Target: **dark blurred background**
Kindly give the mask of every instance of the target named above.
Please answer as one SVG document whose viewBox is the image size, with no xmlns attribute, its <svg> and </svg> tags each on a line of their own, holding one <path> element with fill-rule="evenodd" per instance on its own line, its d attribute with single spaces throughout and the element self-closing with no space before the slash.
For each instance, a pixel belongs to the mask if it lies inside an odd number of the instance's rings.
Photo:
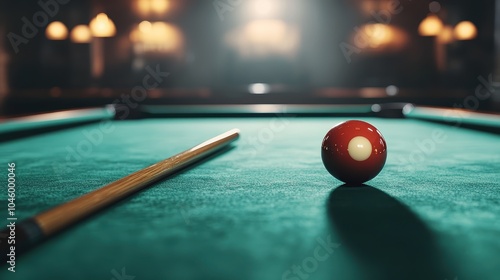
<svg viewBox="0 0 500 280">
<path fill-rule="evenodd" d="M 95 106 L 111 103 L 136 87 L 144 86 L 145 76 L 152 75 L 144 104 L 233 104 L 266 103 L 333 104 L 387 102 L 405 102 L 452 107 L 469 96 L 482 84 L 493 93 L 472 109 L 499 110 L 499 99 L 495 82 L 499 76 L 498 41 L 498 6 L 495 0 L 471 1 L 462 0 L 434 1 L 384 0 L 122 0 L 107 1 L 45 0 L 0 1 L 0 92 L 4 114 L 19 114 L 68 108 Z"/>
</svg>

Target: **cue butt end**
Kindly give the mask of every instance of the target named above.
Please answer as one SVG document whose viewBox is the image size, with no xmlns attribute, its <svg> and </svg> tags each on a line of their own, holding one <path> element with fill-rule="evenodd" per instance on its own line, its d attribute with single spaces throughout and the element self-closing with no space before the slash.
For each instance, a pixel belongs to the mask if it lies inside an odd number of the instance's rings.
<svg viewBox="0 0 500 280">
<path fill-rule="evenodd" d="M 34 219 L 28 219 L 19 223 L 13 222 L 7 226 L 4 230 L 0 231 L 0 259 L 1 263 L 9 262 L 11 260 L 17 260 L 18 256 L 41 241 L 45 236 L 41 229 Z"/>
</svg>

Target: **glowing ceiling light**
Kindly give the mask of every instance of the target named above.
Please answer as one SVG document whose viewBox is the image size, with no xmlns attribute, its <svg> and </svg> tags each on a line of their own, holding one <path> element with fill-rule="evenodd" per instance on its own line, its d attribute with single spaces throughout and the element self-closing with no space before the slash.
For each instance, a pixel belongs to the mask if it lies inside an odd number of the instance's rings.
<svg viewBox="0 0 500 280">
<path fill-rule="evenodd" d="M 159 14 L 165 13 L 168 10 L 169 6 L 169 2 L 166 0 L 150 0 L 150 8 L 152 12 Z"/>
<path fill-rule="evenodd" d="M 152 26 L 151 22 L 147 21 L 142 21 L 138 26 L 139 31 L 143 33 L 147 33 L 151 31 L 152 30 Z"/>
<path fill-rule="evenodd" d="M 279 12 L 282 7 L 280 2 L 276 0 L 254 0 L 249 2 L 248 11 L 249 14 L 254 17 L 265 17 L 276 16 Z"/>
<path fill-rule="evenodd" d="M 150 12 L 150 4 L 149 0 L 138 0 L 137 3 L 137 7 L 139 12 L 143 14 L 149 14 Z"/>
<path fill-rule="evenodd" d="M 409 40 L 406 31 L 400 28 L 388 24 L 376 23 L 370 23 L 362 26 L 353 33 L 351 39 L 353 44 L 358 48 L 376 52 L 383 52 L 400 50 L 405 47 Z"/>
<path fill-rule="evenodd" d="M 183 36 L 181 31 L 174 25 L 163 22 L 155 22 L 143 21 L 136 26 L 130 33 L 130 40 L 133 42 L 137 52 L 153 52 L 174 53 L 178 54 L 182 52 L 183 46 Z"/>
<path fill-rule="evenodd" d="M 68 34 L 68 30 L 67 28 L 62 22 L 58 21 L 54 21 L 47 26 L 46 31 L 46 37 L 51 40 L 64 40 L 67 38 Z"/>
<path fill-rule="evenodd" d="M 468 21 L 462 21 L 455 27 L 454 34 L 456 39 L 459 40 L 470 40 L 476 38 L 477 34 L 477 29 L 475 25 L 472 22 Z"/>
<path fill-rule="evenodd" d="M 164 14 L 169 10 L 170 6 L 170 2 L 167 0 L 137 0 L 136 5 L 138 12 L 144 15 L 157 14 L 162 15 L 160 14 Z"/>
<path fill-rule="evenodd" d="M 268 19 L 260 19 L 251 21 L 246 24 L 227 33 L 225 37 L 226 43 L 237 50 L 240 55 L 247 58 L 264 57 L 271 55 L 278 55 L 290 57 L 296 55 L 300 44 L 300 40 L 301 36 L 300 31 L 297 27 L 280 20 Z"/>
<path fill-rule="evenodd" d="M 432 14 L 429 14 L 420 24 L 418 30 L 420 35 L 423 36 L 435 36 L 439 34 L 442 30 L 443 28 L 443 24 L 441 20 L 436 15 Z"/>
<path fill-rule="evenodd" d="M 248 89 L 250 93 L 255 94 L 266 94 L 270 92 L 270 86 L 267 84 L 260 83 L 256 83 L 248 86 Z"/>
<path fill-rule="evenodd" d="M 92 35 L 90 29 L 87 25 L 76 25 L 72 30 L 70 36 L 72 42 L 77 43 L 89 43 L 91 40 Z"/>
<path fill-rule="evenodd" d="M 92 35 L 96 37 L 111 37 L 115 35 L 116 33 L 116 28 L 112 20 L 104 13 L 100 13 L 93 19 L 91 21 L 89 25 Z"/>
<path fill-rule="evenodd" d="M 389 44 L 394 38 L 394 33 L 390 26 L 379 23 L 374 24 L 368 24 L 363 26 L 362 31 L 367 35 L 370 47 L 377 48 L 377 47 Z"/>
<path fill-rule="evenodd" d="M 280 21 L 272 20 L 262 20 L 260 21 L 255 21 L 248 24 L 246 30 L 246 34 L 250 37 L 257 42 L 263 41 L 263 42 L 271 40 L 271 37 L 284 37 L 287 31 L 287 28 L 286 24 Z"/>
</svg>

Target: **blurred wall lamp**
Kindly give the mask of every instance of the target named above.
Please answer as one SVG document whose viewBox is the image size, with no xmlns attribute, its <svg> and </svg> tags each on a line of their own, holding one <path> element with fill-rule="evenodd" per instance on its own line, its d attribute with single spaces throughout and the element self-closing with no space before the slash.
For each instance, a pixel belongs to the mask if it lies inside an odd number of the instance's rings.
<svg viewBox="0 0 500 280">
<path fill-rule="evenodd" d="M 170 1 L 166 0 L 138 0 L 135 4 L 136 11 L 138 11 L 141 15 L 145 16 L 152 15 L 162 15 L 168 12 L 171 7 L 171 5 Z"/>
<path fill-rule="evenodd" d="M 90 42 L 92 37 L 92 33 L 88 25 L 76 25 L 72 30 L 70 36 L 71 41 L 75 43 L 88 43 Z"/>
<path fill-rule="evenodd" d="M 68 34 L 68 29 L 65 24 L 59 21 L 54 21 L 49 24 L 46 29 L 45 34 L 46 32 L 46 37 L 51 40 L 64 40 L 67 38 Z"/>
<path fill-rule="evenodd" d="M 111 37 L 115 36 L 116 32 L 116 27 L 113 21 L 104 13 L 100 13 L 90 21 L 89 25 L 78 25 L 74 27 L 71 31 L 69 35 L 70 40 L 74 43 L 90 43 L 93 37 Z M 65 24 L 59 21 L 54 21 L 47 26 L 46 31 L 46 37 L 50 40 L 66 40 L 68 37 L 68 29 Z"/>
<path fill-rule="evenodd" d="M 444 25 L 443 21 L 435 14 L 429 14 L 420 24 L 418 29 L 420 36 L 437 36 L 443 42 L 450 43 L 456 40 L 471 40 L 477 37 L 477 28 L 472 22 L 468 21 L 461 21 L 454 27 L 448 25 Z"/>
<path fill-rule="evenodd" d="M 99 13 L 96 17 L 91 20 L 89 25 L 90 29 L 91 32 L 94 37 L 113 37 L 116 33 L 116 29 L 115 25 L 111 19 L 104 13 Z"/>
<path fill-rule="evenodd" d="M 461 21 L 454 27 L 450 25 L 445 25 L 436 13 L 431 13 L 419 24 L 418 31 L 421 36 L 431 36 L 435 37 L 435 43 L 434 47 L 436 67 L 440 72 L 446 71 L 447 65 L 447 52 L 446 45 L 456 41 L 472 40 L 477 37 L 477 28 L 471 21 Z M 431 12 L 437 12 L 440 8 L 440 4 L 434 1 L 430 5 Z"/>
</svg>

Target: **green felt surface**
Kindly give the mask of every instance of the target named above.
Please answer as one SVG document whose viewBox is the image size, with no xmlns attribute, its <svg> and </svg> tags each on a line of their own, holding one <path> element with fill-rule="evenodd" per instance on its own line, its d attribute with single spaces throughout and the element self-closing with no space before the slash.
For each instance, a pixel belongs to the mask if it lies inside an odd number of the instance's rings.
<svg viewBox="0 0 500 280">
<path fill-rule="evenodd" d="M 1 177 L 6 182 L 7 162 L 16 162 L 17 188 L 17 218 L 25 218 L 83 194 L 190 147 L 232 128 L 241 128 L 242 136 L 233 149 L 157 184 L 88 219 L 51 239 L 18 260 L 15 273 L 7 272 L 7 266 L 0 267 L 0 279 L 128 279 L 124 275 L 135 276 L 135 280 L 148 279 L 416 279 L 498 279 L 500 272 L 500 136 L 413 120 L 365 119 L 380 129 L 388 142 L 388 158 L 384 170 L 364 187 L 346 188 L 326 172 L 319 157 L 321 140 L 330 127 L 345 119 L 323 118 L 193 119 L 156 119 L 114 122 L 105 127 L 102 140 L 89 145 L 87 136 L 100 129 L 100 124 L 88 125 L 0 144 L 0 154 L 4 167 Z M 7 191 L 5 187 L 0 194 L 0 207 L 7 209 Z M 79 147 L 85 153 L 76 155 L 68 151 Z M 0 221 L 6 222 L 6 211 L 1 210 Z M 326 249 L 324 243 L 335 243 Z"/>
</svg>

